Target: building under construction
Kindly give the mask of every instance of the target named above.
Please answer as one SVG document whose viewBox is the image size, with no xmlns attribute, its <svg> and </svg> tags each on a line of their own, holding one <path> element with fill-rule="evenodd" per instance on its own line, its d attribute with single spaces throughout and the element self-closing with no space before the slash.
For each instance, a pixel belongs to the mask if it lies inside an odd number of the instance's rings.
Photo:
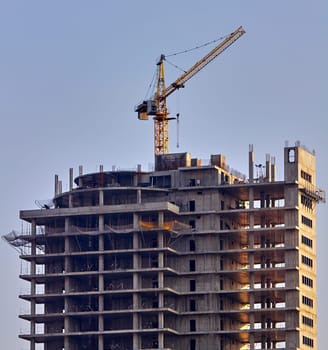
<svg viewBox="0 0 328 350">
<path fill-rule="evenodd" d="M 209 163 L 205 164 L 186 153 L 157 155 L 155 171 L 145 172 L 139 167 L 134 171 L 114 170 L 105 172 L 102 165 L 97 173 L 84 174 L 81 166 L 78 175 L 74 180 L 72 168 L 69 173 L 69 191 L 62 192 L 60 180 L 55 176 L 55 195 L 52 204 L 44 204 L 42 209 L 21 211 L 20 218 L 28 223 L 29 230 L 12 240 L 12 244 L 23 245 L 21 258 L 28 263 L 29 271 L 19 276 L 30 283 L 30 292 L 19 296 L 30 304 L 30 310 L 19 316 L 30 323 L 30 330 L 20 337 L 30 342 L 30 350 L 42 348 L 46 350 L 110 350 L 160 349 L 165 350 L 212 350 L 281 349 L 295 350 L 317 348 L 316 289 L 316 204 L 324 199 L 324 193 L 316 188 L 315 154 L 297 143 L 284 148 L 284 180 L 277 180 L 274 158 L 267 155 L 263 165 L 254 163 L 253 147 L 249 148 L 249 173 L 247 177 L 228 168 L 224 155 L 211 155 Z"/>
</svg>

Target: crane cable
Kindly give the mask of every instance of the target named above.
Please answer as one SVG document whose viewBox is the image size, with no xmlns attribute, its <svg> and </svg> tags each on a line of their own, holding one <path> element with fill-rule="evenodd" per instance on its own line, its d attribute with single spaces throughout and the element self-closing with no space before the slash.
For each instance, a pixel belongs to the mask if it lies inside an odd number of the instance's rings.
<svg viewBox="0 0 328 350">
<path fill-rule="evenodd" d="M 169 63 L 170 65 L 179 70 L 185 73 L 187 72 L 187 71 L 173 63 L 166 59 L 166 55 L 165 58 L 165 62 Z"/>
<path fill-rule="evenodd" d="M 194 50 L 199 49 L 203 47 L 207 46 L 211 44 L 213 44 L 219 41 L 221 41 L 229 36 L 231 34 L 227 34 L 227 35 L 221 37 L 205 43 L 201 45 L 196 46 L 192 48 L 177 52 L 169 54 L 170 55 L 165 55 L 165 57 L 169 57 L 178 55 L 182 54 L 187 53 Z"/>
<path fill-rule="evenodd" d="M 146 100 L 148 96 L 152 96 L 155 89 L 155 79 L 157 75 L 157 70 L 155 70 L 153 74 L 153 76 L 149 85 L 147 91 L 145 95 L 145 100 Z"/>
</svg>

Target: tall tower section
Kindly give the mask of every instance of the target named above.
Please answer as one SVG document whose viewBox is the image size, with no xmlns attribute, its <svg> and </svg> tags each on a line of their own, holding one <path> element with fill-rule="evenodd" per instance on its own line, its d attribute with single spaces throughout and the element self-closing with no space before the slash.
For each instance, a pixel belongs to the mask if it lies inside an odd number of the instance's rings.
<svg viewBox="0 0 328 350">
<path fill-rule="evenodd" d="M 284 154 L 285 205 L 286 208 L 295 208 L 285 211 L 285 220 L 286 226 L 295 227 L 286 238 L 287 245 L 296 249 L 292 249 L 286 252 L 286 267 L 296 266 L 296 269 L 291 269 L 286 271 L 286 286 L 287 290 L 286 301 L 286 306 L 296 310 L 290 312 L 287 317 L 286 321 L 292 328 L 296 327 L 301 331 L 287 333 L 286 339 L 288 344 L 295 344 L 295 348 L 317 348 L 316 290 L 316 203 L 323 199 L 322 193 L 316 187 L 316 161 L 315 154 L 297 144 L 293 147 L 285 147 Z M 296 284 L 300 287 L 295 289 Z"/>
</svg>

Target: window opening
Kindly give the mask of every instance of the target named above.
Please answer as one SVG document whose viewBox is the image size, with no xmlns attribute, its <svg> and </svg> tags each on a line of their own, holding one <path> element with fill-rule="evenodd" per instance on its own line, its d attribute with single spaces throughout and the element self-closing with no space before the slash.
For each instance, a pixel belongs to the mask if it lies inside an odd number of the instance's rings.
<svg viewBox="0 0 328 350">
<path fill-rule="evenodd" d="M 196 311 L 196 300 L 192 299 L 191 299 L 189 304 L 191 305 L 189 305 L 190 311 Z"/>
<path fill-rule="evenodd" d="M 194 212 L 195 210 L 195 200 L 191 200 L 190 202 L 189 200 L 189 210 L 190 212 Z"/>
<path fill-rule="evenodd" d="M 196 264 L 195 260 L 190 260 L 189 263 L 189 271 L 192 271 L 190 272 L 196 271 Z"/>
<path fill-rule="evenodd" d="M 294 163 L 295 161 L 296 156 L 295 151 L 295 149 L 290 149 L 288 153 L 288 162 L 290 163 Z"/>
<path fill-rule="evenodd" d="M 190 280 L 190 291 L 196 291 L 196 281 L 194 280 Z"/>
</svg>

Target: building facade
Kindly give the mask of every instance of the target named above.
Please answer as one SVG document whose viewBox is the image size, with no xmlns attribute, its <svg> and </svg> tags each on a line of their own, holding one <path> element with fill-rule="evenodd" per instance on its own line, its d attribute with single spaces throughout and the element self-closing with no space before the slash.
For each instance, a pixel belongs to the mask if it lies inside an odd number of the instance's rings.
<svg viewBox="0 0 328 350">
<path fill-rule="evenodd" d="M 102 166 L 97 173 L 83 174 L 82 167 L 73 184 L 73 170 L 69 172 L 69 191 L 62 193 L 60 181 L 55 177 L 55 195 L 52 206 L 45 205 L 42 209 L 21 211 L 20 216 L 30 226 L 30 232 L 22 234 L 19 238 L 28 247 L 20 257 L 28 263 L 29 271 L 19 276 L 30 283 L 30 292 L 19 296 L 30 304 L 29 312 L 19 316 L 30 323 L 30 331 L 20 337 L 29 341 L 31 350 L 38 349 L 40 345 L 46 350 L 110 350 L 164 349 L 207 350 L 286 349 L 284 350 L 317 349 L 316 291 L 316 204 L 324 199 L 324 193 L 316 188 L 316 174 L 315 155 L 299 145 L 284 148 L 284 180 L 277 181 L 274 160 L 267 155 L 264 165 L 254 163 L 254 154 L 251 145 L 249 152 L 249 178 L 227 168 L 224 155 L 212 155 L 208 166 L 186 153 L 157 156 L 155 171 L 103 171 Z"/>
</svg>

